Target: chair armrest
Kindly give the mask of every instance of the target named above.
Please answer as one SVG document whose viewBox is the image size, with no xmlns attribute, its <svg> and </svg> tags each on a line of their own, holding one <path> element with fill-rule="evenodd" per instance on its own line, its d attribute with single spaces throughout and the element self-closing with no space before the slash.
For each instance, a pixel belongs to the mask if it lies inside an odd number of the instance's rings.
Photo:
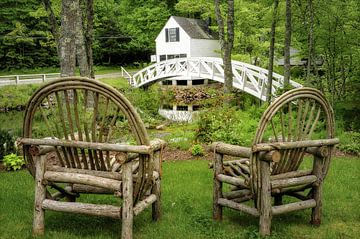
<svg viewBox="0 0 360 239">
<path fill-rule="evenodd" d="M 250 158 L 252 152 L 250 147 L 243 147 L 241 146 L 228 144 L 221 142 L 214 142 L 210 147 L 211 150 L 216 153 L 228 155 L 238 157 L 246 158 Z"/>
<path fill-rule="evenodd" d="M 150 141 L 150 146 L 151 148 L 154 152 L 162 149 L 166 147 L 167 145 L 167 143 L 163 140 L 159 139 L 155 139 Z"/>
<path fill-rule="evenodd" d="M 331 146 L 335 145 L 339 143 L 339 139 L 337 138 L 332 138 L 334 139 L 314 140 L 299 141 L 289 142 L 283 142 L 267 143 L 263 143 L 257 144 L 252 146 L 252 152 L 269 151 L 275 150 L 290 149 L 299 148 L 314 147 Z"/>
<path fill-rule="evenodd" d="M 130 153 L 149 154 L 154 151 L 153 146 L 141 145 L 130 145 L 120 144 L 98 143 L 89 142 L 70 140 L 46 139 L 19 138 L 18 137 L 17 143 L 22 145 L 43 146 L 54 146 L 73 147 L 85 149 L 99 150 Z M 156 146 L 159 145 L 161 146 L 163 144 L 154 144 L 154 147 L 156 150 Z M 38 153 L 42 151 L 40 151 L 40 149 Z"/>
</svg>

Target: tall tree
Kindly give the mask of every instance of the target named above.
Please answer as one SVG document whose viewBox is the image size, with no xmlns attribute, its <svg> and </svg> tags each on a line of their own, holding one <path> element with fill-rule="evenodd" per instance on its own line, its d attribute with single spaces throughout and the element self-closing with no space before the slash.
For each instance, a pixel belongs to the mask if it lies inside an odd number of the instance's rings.
<svg viewBox="0 0 360 239">
<path fill-rule="evenodd" d="M 276 26 L 277 18 L 277 14 L 278 10 L 279 0 L 274 0 L 274 4 L 272 21 L 271 28 L 270 39 L 269 56 L 268 75 L 267 100 L 270 104 L 271 101 L 272 93 L 272 86 L 273 70 L 274 62 L 275 42 Z"/>
<path fill-rule="evenodd" d="M 290 60 L 290 48 L 291 44 L 292 26 L 292 17 L 291 4 L 291 0 L 286 0 L 286 15 L 285 32 L 284 51 L 284 84 L 285 86 L 289 85 L 290 77 L 290 67 L 291 69 Z"/>
<path fill-rule="evenodd" d="M 233 47 L 234 37 L 234 0 L 227 0 L 227 24 L 225 26 L 223 17 L 220 8 L 220 0 L 215 0 L 215 13 L 218 25 L 220 43 L 223 61 L 224 67 L 224 93 L 228 93 L 232 92 L 233 86 L 233 76 L 231 60 L 231 56 Z M 225 32 L 225 28 L 226 27 L 226 35 Z"/>
<path fill-rule="evenodd" d="M 307 64 L 306 77 L 308 83 L 310 80 L 311 70 L 311 66 L 312 64 L 314 68 L 316 67 L 315 63 L 314 54 L 314 11 L 313 0 L 309 0 L 307 1 L 308 7 L 308 20 L 309 24 L 308 29 L 308 48 L 307 59 L 308 59 Z"/>
<path fill-rule="evenodd" d="M 75 75 L 76 63 L 78 63 L 80 71 L 80 75 L 88 77 L 94 76 L 92 69 L 92 52 L 91 48 L 92 40 L 92 26 L 93 16 L 89 16 L 89 14 L 93 14 L 92 7 L 92 0 L 87 1 L 73 0 L 62 0 L 61 9 L 61 21 L 60 32 L 58 29 L 54 12 L 52 8 L 50 0 L 43 0 L 44 6 L 47 12 L 53 35 L 57 42 L 58 50 L 58 54 L 60 62 L 61 74 L 62 77 Z M 85 7 L 85 18 L 82 13 Z"/>
</svg>

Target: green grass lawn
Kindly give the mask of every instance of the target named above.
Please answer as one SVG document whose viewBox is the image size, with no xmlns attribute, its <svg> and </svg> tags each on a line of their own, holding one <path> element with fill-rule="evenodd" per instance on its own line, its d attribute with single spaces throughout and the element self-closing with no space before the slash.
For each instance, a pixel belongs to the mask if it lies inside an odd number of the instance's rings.
<svg viewBox="0 0 360 239">
<path fill-rule="evenodd" d="M 207 161 L 187 161 L 165 162 L 163 166 L 162 194 L 163 216 L 159 222 L 152 222 L 150 209 L 146 210 L 134 219 L 134 238 L 258 238 L 258 220 L 246 214 L 228 209 L 224 210 L 224 218 L 222 222 L 214 222 L 211 217 L 212 209 L 212 173 L 207 167 Z M 311 210 L 300 211 L 275 217 L 273 221 L 271 238 L 358 238 L 360 234 L 360 186 L 359 182 L 360 164 L 360 158 L 334 158 L 324 188 L 323 217 L 323 223 L 319 228 L 313 227 L 309 224 Z M 25 169 L 19 172 L 6 172 L 0 173 L 0 238 L 31 238 L 32 214 L 34 191 L 34 183 L 32 178 Z M 111 219 L 46 211 L 46 223 L 45 238 L 118 238 L 121 228 L 119 221 Z M 83 196 L 80 201 L 97 202 L 104 201 L 117 203 L 111 196 Z"/>
</svg>

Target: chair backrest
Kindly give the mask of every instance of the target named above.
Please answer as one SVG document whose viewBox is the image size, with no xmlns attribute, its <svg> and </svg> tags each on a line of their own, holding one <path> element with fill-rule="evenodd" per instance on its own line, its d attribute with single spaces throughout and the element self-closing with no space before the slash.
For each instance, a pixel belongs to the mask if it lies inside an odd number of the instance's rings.
<svg viewBox="0 0 360 239">
<path fill-rule="evenodd" d="M 129 142 L 140 145 L 150 145 L 149 140 L 146 130 L 142 121 L 134 108 L 126 98 L 119 92 L 113 88 L 99 81 L 80 77 L 69 77 L 52 81 L 38 89 L 30 99 L 26 108 L 23 127 L 23 137 L 28 138 L 43 138 L 47 137 L 60 139 L 104 143 L 127 143 Z M 87 169 L 101 171 L 111 171 L 115 162 L 114 155 L 110 155 L 110 151 L 92 150 L 81 150 L 69 147 L 56 147 L 56 152 L 59 162 L 62 166 L 70 168 Z M 141 175 L 150 171 L 149 156 L 140 155 L 138 173 Z M 34 164 L 31 156 L 26 149 L 24 151 L 27 165 L 32 175 L 34 175 Z M 139 181 L 137 185 L 140 189 L 142 183 Z M 129 139 L 129 135 L 134 136 Z"/>
<path fill-rule="evenodd" d="M 334 137 L 334 117 L 332 107 L 321 92 L 312 88 L 303 87 L 291 90 L 278 97 L 267 109 L 263 114 L 261 119 L 254 139 L 253 144 L 281 142 L 289 142 L 320 139 L 330 139 Z M 302 162 L 306 151 L 306 147 L 299 147 L 294 149 L 280 150 L 281 157 L 279 163 L 273 163 L 271 175 L 274 175 L 297 170 Z M 253 188 L 256 188 L 257 179 L 261 177 L 261 173 L 258 169 L 258 164 L 257 155 L 254 153 L 251 160 L 251 166 L 253 174 L 252 181 Z M 324 176 L 326 175 L 330 160 L 331 154 L 331 148 L 328 148 L 329 152 L 324 160 Z"/>
</svg>

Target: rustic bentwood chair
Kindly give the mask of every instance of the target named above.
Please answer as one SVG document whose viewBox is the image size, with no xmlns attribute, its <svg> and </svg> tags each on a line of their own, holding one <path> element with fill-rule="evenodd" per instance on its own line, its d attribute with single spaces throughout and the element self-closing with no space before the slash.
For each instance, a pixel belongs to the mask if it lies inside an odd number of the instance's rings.
<svg viewBox="0 0 360 239">
<path fill-rule="evenodd" d="M 223 206 L 238 210 L 260 218 L 259 223 L 260 235 L 270 235 L 272 216 L 303 209 L 312 208 L 311 223 L 317 225 L 321 224 L 322 190 L 322 185 L 328 170 L 334 146 L 340 141 L 334 137 L 334 118 L 332 108 L 320 91 L 305 87 L 288 91 L 274 101 L 263 114 L 261 119 L 251 148 L 242 147 L 223 143 L 214 143 L 211 149 L 215 151 L 214 172 L 213 211 L 213 219 L 221 219 Z M 307 154 L 313 155 L 313 163 L 306 163 L 303 157 Z M 234 160 L 223 160 L 224 155 L 238 158 Z M 281 200 L 284 195 L 290 196 L 285 205 Z M 243 203 L 251 199 L 252 203 Z"/>
<path fill-rule="evenodd" d="M 122 238 L 132 238 L 133 216 L 137 215 L 147 207 L 152 205 L 152 216 L 155 221 L 160 217 L 160 193 L 161 151 L 164 146 L 164 142 L 160 140 L 150 141 L 142 121 L 134 108 L 124 96 L 113 88 L 101 82 L 87 78 L 71 77 L 53 81 L 43 86 L 33 94 L 26 108 L 23 129 L 23 137 L 17 141 L 23 146 L 27 167 L 36 180 L 33 231 L 36 235 L 44 233 L 44 210 L 50 210 L 110 217 L 122 220 Z M 122 207 L 115 205 L 105 205 L 75 202 L 77 197 L 83 193 L 92 193 L 99 194 L 108 193 L 122 199 Z"/>
</svg>

